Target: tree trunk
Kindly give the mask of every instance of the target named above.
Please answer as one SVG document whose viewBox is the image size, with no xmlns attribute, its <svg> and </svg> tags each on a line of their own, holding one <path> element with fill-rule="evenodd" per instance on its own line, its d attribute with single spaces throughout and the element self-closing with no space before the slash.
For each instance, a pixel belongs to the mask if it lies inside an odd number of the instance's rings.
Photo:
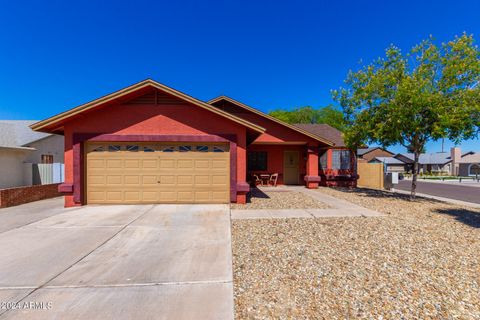
<svg viewBox="0 0 480 320">
<path fill-rule="evenodd" d="M 414 155 L 413 172 L 412 180 L 411 191 L 410 199 L 413 200 L 414 200 L 416 196 L 417 178 L 418 173 L 419 169 L 419 153 L 418 151 L 414 151 Z"/>
</svg>

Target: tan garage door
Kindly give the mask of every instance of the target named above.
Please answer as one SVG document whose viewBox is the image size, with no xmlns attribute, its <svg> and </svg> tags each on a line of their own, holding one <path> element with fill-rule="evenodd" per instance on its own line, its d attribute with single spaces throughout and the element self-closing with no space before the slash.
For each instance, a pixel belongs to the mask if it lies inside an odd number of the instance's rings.
<svg viewBox="0 0 480 320">
<path fill-rule="evenodd" d="M 228 144 L 170 143 L 115 143 L 92 143 L 86 145 L 86 189 L 87 203 L 91 204 L 114 203 L 228 203 L 230 199 L 230 173 Z"/>
</svg>

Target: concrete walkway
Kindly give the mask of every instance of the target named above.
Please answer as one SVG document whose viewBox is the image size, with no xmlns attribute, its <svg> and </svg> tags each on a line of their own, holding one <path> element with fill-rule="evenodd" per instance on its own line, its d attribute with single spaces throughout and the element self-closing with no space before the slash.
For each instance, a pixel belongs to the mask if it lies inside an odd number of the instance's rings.
<svg viewBox="0 0 480 320">
<path fill-rule="evenodd" d="M 0 233 L 0 302 L 7 304 L 0 311 L 0 319 L 199 319 L 233 319 L 233 284 L 230 222 L 228 205 L 127 205 L 87 206 L 71 210 L 63 209 L 61 200 L 33 203 L 23 208 L 16 207 L 12 212 L 26 212 L 30 210 L 36 216 L 33 222 L 19 213 L 19 221 L 13 224 L 9 209 L 2 209 L 0 217 L 10 221 L 10 229 Z M 43 214 L 46 218 L 37 220 Z"/>
<path fill-rule="evenodd" d="M 323 203 L 327 204 L 330 208 L 324 209 L 270 209 L 245 210 L 239 209 L 231 210 L 231 219 L 258 219 L 281 218 L 317 218 L 340 217 L 376 217 L 383 216 L 383 214 L 357 205 L 347 201 L 330 196 L 314 190 L 307 189 L 301 186 L 280 186 L 278 190 L 282 189 L 299 192 L 303 193 Z"/>
</svg>

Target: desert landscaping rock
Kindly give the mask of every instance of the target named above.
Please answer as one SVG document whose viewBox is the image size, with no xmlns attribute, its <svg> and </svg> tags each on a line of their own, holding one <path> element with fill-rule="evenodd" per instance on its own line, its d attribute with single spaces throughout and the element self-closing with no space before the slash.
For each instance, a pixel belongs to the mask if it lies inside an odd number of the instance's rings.
<svg viewBox="0 0 480 320">
<path fill-rule="evenodd" d="M 300 192 L 292 191 L 281 189 L 276 189 L 272 187 L 271 191 L 267 188 L 261 190 L 254 188 L 252 189 L 250 198 L 247 204 L 232 204 L 231 209 L 249 210 L 254 209 L 268 209 L 272 210 L 279 209 L 323 209 L 329 206 L 311 197 Z"/>
<path fill-rule="evenodd" d="M 405 197 L 388 193 L 362 190 L 337 190 L 321 188 L 317 190 L 386 214 L 375 219 L 362 217 L 307 219 L 233 220 L 232 236 L 236 319 L 288 319 L 292 318 L 345 319 L 480 319 L 480 210 L 420 199 L 412 203 Z"/>
</svg>

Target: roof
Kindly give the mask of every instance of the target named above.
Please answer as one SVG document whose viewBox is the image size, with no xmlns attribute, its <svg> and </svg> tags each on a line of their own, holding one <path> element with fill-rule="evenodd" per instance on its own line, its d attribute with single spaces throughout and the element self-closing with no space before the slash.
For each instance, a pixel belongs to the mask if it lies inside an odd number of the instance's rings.
<svg viewBox="0 0 480 320">
<path fill-rule="evenodd" d="M 36 120 L 0 120 L 0 147 L 26 149 L 22 148 L 32 142 L 45 138 L 51 135 L 51 134 L 33 131 L 29 126 L 38 121 Z"/>
<path fill-rule="evenodd" d="M 375 160 L 382 163 L 389 164 L 405 164 L 404 162 L 400 160 L 393 157 L 376 157 L 372 160 Z"/>
<path fill-rule="evenodd" d="M 297 132 L 321 142 L 331 146 L 335 144 L 333 142 L 325 138 L 312 133 L 296 126 L 285 122 L 278 119 L 247 105 L 227 96 L 223 95 L 210 100 L 206 103 L 212 104 L 222 100 L 227 101 L 239 107 L 261 116 L 272 121 L 282 125 Z"/>
<path fill-rule="evenodd" d="M 342 132 L 335 128 L 327 124 L 295 124 L 295 126 L 332 142 L 339 147 L 345 147 L 345 145 Z"/>
<path fill-rule="evenodd" d="M 89 102 L 33 124 L 31 128 L 36 131 L 53 132 L 61 123 L 69 118 L 88 110 L 92 109 L 106 103 L 122 97 L 126 95 L 147 87 L 152 87 L 183 100 L 198 106 L 242 125 L 250 129 L 261 133 L 265 132 L 265 128 L 262 127 L 243 119 L 214 107 L 204 102 L 179 91 L 169 87 L 151 79 L 147 79 L 112 93 Z"/>
<path fill-rule="evenodd" d="M 451 161 L 450 154 L 451 153 L 445 152 L 439 152 L 435 153 L 424 153 L 420 154 L 419 159 L 419 164 L 445 164 Z M 399 155 L 404 157 L 412 161 L 414 160 L 414 154 L 412 153 L 400 153 L 402 154 L 398 154 L 394 157 L 400 156 Z"/>
<path fill-rule="evenodd" d="M 480 151 L 479 153 L 469 152 L 463 156 L 459 162 L 460 163 L 480 163 Z"/>
<path fill-rule="evenodd" d="M 389 151 L 380 147 L 368 147 L 366 148 L 358 148 L 357 151 L 357 156 L 362 156 L 368 153 L 378 149 L 382 150 L 389 153 L 393 155 L 394 154 Z"/>
</svg>

